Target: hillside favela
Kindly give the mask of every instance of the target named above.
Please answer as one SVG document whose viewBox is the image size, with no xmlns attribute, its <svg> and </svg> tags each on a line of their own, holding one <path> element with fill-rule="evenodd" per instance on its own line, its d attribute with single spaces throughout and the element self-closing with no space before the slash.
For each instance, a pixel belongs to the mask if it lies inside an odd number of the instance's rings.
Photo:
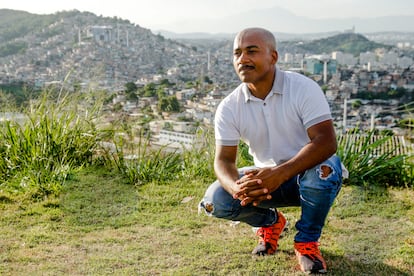
<svg viewBox="0 0 414 276">
<path fill-rule="evenodd" d="M 36 15 L 18 11 L 1 10 L 2 26 L 0 41 L 0 86 L 3 98 L 15 88 L 24 86 L 34 90 L 56 87 L 85 92 L 96 90 L 106 91 L 111 100 L 106 107 L 113 116 L 129 116 L 130 121 L 142 126 L 142 119 L 147 120 L 149 113 L 152 119 L 147 123 L 153 142 L 177 148 L 194 146 L 197 142 L 196 131 L 202 126 L 211 127 L 216 106 L 239 82 L 233 70 L 231 56 L 233 34 L 220 38 L 210 37 L 202 38 L 170 39 L 122 19 L 97 16 L 91 13 L 74 11 L 56 13 L 52 15 Z M 309 76 L 321 85 L 329 101 L 338 133 L 355 132 L 359 130 L 375 130 L 394 133 L 399 138 L 396 144 L 409 148 L 413 137 L 409 125 L 410 119 L 407 104 L 413 101 L 414 77 L 414 40 L 406 33 L 378 33 L 362 35 L 352 26 L 347 30 L 316 39 L 293 38 L 289 40 L 278 40 L 279 66 L 283 69 L 296 71 Z"/>
<path fill-rule="evenodd" d="M 88 11 L 69 10 L 46 14 L 36 14 L 14 9 L 0 9 L 0 275 L 184 275 L 303 275 L 307 274 L 405 276 L 414 274 L 414 33 L 413 15 L 376 17 L 364 20 L 335 18 L 323 20 L 293 15 L 277 7 L 271 10 L 256 10 L 253 22 L 266 13 L 275 26 L 268 31 L 249 29 L 234 40 L 236 33 L 175 33 L 170 30 L 146 28 L 125 18 L 101 16 Z M 148 4 L 158 13 L 194 10 L 201 2 L 218 11 L 227 12 L 222 1 L 86 1 L 88 6 L 107 5 L 124 6 L 134 12 Z M 280 20 L 293 28 L 308 25 L 337 28 L 333 21 L 347 27 L 336 31 L 295 33 L 281 32 Z M 239 16 L 224 17 L 222 21 L 188 21 L 198 28 L 205 22 L 213 29 L 219 29 L 228 18 L 236 25 L 244 23 L 250 11 Z M 369 1 L 311 1 L 324 5 L 333 2 L 354 11 L 354 5 Z M 236 0 L 225 3 L 251 8 L 264 3 Z M 363 26 L 378 24 L 378 32 L 360 32 Z M 389 24 L 388 17 L 399 22 L 391 26 L 401 31 L 381 31 Z M 75 1 L 48 1 L 47 5 L 58 4 L 83 5 Z M 230 95 L 240 84 L 240 78 L 249 85 Z M 295 3 L 308 7 L 308 1 L 273 1 Z M 399 6 L 392 1 L 385 6 Z M 272 32 L 276 38 L 276 54 Z"/>
</svg>

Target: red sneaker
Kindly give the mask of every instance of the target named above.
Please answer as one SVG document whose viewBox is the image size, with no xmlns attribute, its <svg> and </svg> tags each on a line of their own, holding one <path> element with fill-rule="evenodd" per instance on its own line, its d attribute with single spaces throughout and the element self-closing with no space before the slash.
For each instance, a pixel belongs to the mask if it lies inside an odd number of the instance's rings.
<svg viewBox="0 0 414 276">
<path fill-rule="evenodd" d="M 278 239 L 280 238 L 281 234 L 284 230 L 287 222 L 285 218 L 281 212 L 278 212 L 278 219 L 276 223 L 268 227 L 261 227 L 257 230 L 256 235 L 259 236 L 259 243 L 252 252 L 252 254 L 261 255 L 268 255 L 273 254 L 276 252 L 278 245 Z"/>
<path fill-rule="evenodd" d="M 300 266 L 301 271 L 308 273 L 327 273 L 327 267 L 325 261 L 322 256 L 318 247 L 320 243 L 316 242 L 295 242 L 294 246 L 296 255 Z"/>
</svg>

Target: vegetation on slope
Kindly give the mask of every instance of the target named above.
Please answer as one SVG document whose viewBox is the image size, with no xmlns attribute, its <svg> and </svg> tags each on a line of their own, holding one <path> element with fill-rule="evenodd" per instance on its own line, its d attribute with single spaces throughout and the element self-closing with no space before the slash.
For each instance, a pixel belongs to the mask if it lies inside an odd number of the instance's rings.
<svg viewBox="0 0 414 276">
<path fill-rule="evenodd" d="M 0 275 L 54 274 L 79 275 L 107 275 L 112 274 L 137 275 L 169 274 L 178 275 L 196 275 L 211 274 L 220 275 L 263 274 L 298 275 L 292 244 L 294 230 L 288 231 L 280 243 L 279 253 L 275 256 L 252 259 L 250 253 L 256 241 L 248 225 L 231 223 L 197 214 L 197 205 L 207 187 L 215 178 L 212 170 L 213 144 L 209 133 L 201 133 L 205 139 L 205 145 L 199 149 L 185 151 L 181 154 L 152 148 L 145 131 L 138 136 L 139 142 L 132 143 L 132 130 L 127 124 L 116 122 L 109 126 L 101 120 L 102 101 L 98 95 L 65 95 L 61 93 L 43 96 L 25 111 L 28 119 L 22 126 L 11 121 L 0 124 L 0 152 L 2 157 L 0 165 L 0 200 L 2 241 L 0 245 Z M 322 240 L 322 252 L 327 260 L 331 275 L 408 275 L 413 273 L 413 210 L 412 161 L 407 156 L 394 158 L 379 155 L 361 159 L 362 151 L 351 152 L 342 144 L 345 150 L 339 152 L 346 164 L 351 164 L 350 178 L 336 202 L 327 221 Z M 238 160 L 240 167 L 251 163 L 246 145 L 242 144 Z M 283 208 L 292 226 L 299 217 L 299 208 Z M 379 141 L 376 145 L 367 145 L 365 150 L 382 145 Z"/>
<path fill-rule="evenodd" d="M 350 33 L 343 34 L 339 34 L 335 36 L 327 38 L 316 40 L 301 46 L 304 50 L 310 50 L 319 49 L 319 53 L 330 53 L 334 51 L 341 51 L 346 53 L 350 53 L 356 55 L 362 52 L 372 51 L 378 48 L 390 49 L 392 46 L 385 45 L 370 41 L 367 38 L 360 34 Z"/>
<path fill-rule="evenodd" d="M 378 48 L 391 49 L 393 46 L 377 43 L 369 40 L 364 36 L 360 34 L 352 33 L 344 33 L 325 38 L 319 39 L 308 42 L 296 42 L 294 41 L 282 42 L 280 46 L 283 49 L 294 49 L 298 53 L 310 53 L 319 54 L 330 53 L 335 51 L 339 51 L 352 54 L 355 56 L 368 51 L 373 51 Z"/>
<path fill-rule="evenodd" d="M 57 95 L 47 94 L 32 102 L 25 112 L 26 119 L 24 123 L 11 120 L 3 122 L 0 126 L 0 152 L 3 157 L 0 161 L 0 188 L 2 192 L 13 193 L 26 193 L 34 198 L 41 198 L 50 194 L 58 195 L 61 187 L 70 175 L 82 168 L 98 164 L 111 170 L 114 169 L 123 174 L 127 182 L 134 185 L 142 185 L 152 181 L 165 182 L 181 179 L 190 179 L 203 176 L 209 177 L 213 175 L 212 162 L 214 154 L 212 135 L 207 132 L 200 132 L 201 147 L 179 153 L 152 147 L 149 134 L 144 128 L 137 134 L 127 122 L 113 122 L 109 125 L 103 121 L 102 111 L 104 99 L 96 94 L 78 94 L 74 93 L 66 95 L 60 91 Z M 413 157 L 395 153 L 391 147 L 381 151 L 376 150 L 385 144 L 387 137 L 372 144 L 368 135 L 357 151 L 351 144 L 340 144 L 338 153 L 350 171 L 349 183 L 357 185 L 374 184 L 380 186 L 397 186 L 401 187 L 413 185 Z M 243 165 L 252 164 L 245 145 L 241 146 L 238 162 Z"/>
</svg>

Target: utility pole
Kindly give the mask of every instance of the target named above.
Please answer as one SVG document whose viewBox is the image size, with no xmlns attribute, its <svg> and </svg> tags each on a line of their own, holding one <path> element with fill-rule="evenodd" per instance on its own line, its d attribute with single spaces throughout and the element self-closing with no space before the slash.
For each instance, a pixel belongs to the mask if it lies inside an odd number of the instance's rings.
<svg viewBox="0 0 414 276">
<path fill-rule="evenodd" d="M 371 122 L 370 127 L 370 131 L 373 132 L 375 128 L 375 114 L 374 110 L 371 114 L 371 119 L 370 124 Z"/>
<path fill-rule="evenodd" d="M 126 45 L 128 49 L 129 46 L 129 32 L 127 29 L 126 36 Z"/>
<path fill-rule="evenodd" d="M 347 95 L 345 95 L 344 99 L 344 103 L 343 118 L 343 133 L 346 133 L 347 121 Z"/>
<path fill-rule="evenodd" d="M 78 46 L 81 46 L 81 30 L 79 26 L 78 31 Z"/>
<path fill-rule="evenodd" d="M 328 60 L 326 59 L 323 60 L 324 65 L 323 70 L 323 81 L 325 85 L 327 82 L 327 66 Z"/>
</svg>

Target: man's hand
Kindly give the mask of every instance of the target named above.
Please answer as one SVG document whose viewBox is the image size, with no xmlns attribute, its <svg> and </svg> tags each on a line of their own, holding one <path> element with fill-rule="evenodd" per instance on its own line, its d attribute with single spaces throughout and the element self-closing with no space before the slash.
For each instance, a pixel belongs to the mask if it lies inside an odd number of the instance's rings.
<svg viewBox="0 0 414 276">
<path fill-rule="evenodd" d="M 271 199 L 271 196 L 269 192 L 269 188 L 264 185 L 263 180 L 256 176 L 262 171 L 258 169 L 253 170 L 247 171 L 243 177 L 236 181 L 237 188 L 237 192 L 233 194 L 233 198 L 241 200 L 241 206 L 245 206 L 251 202 L 255 207 L 262 201 Z"/>
</svg>

